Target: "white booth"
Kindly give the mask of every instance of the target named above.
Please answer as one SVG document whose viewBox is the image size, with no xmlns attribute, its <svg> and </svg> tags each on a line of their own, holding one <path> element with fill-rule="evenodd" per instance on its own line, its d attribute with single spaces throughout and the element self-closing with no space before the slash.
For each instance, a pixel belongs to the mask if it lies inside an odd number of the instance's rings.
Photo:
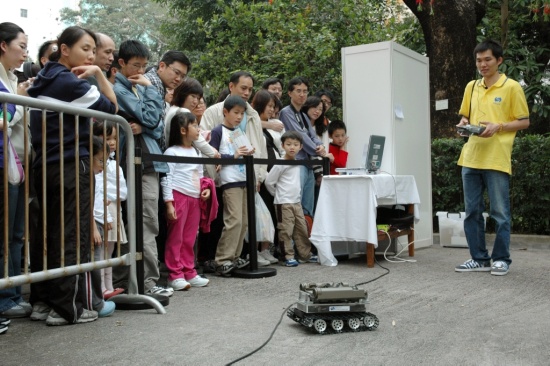
<svg viewBox="0 0 550 366">
<path fill-rule="evenodd" d="M 386 138 L 380 174 L 405 175 L 414 175 L 420 198 L 419 213 L 420 220 L 414 225 L 415 248 L 432 246 L 431 151 L 429 82 L 429 59 L 394 42 L 379 43 L 342 48 L 343 116 L 350 138 L 348 145 L 349 156 L 347 167 L 363 167 L 363 150 L 371 135 L 380 135 Z M 333 246 L 334 254 L 339 254 L 338 245 Z"/>
</svg>

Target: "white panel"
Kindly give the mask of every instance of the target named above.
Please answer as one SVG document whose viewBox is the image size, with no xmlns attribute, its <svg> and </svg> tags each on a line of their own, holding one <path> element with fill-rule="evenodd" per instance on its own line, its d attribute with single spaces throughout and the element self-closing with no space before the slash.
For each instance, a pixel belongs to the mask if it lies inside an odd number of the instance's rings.
<svg viewBox="0 0 550 366">
<path fill-rule="evenodd" d="M 420 209 L 421 220 L 415 227 L 415 238 L 420 241 L 414 245 L 420 247 L 432 245 L 431 178 L 431 149 L 429 97 L 429 63 L 427 58 L 392 41 L 373 44 L 342 48 L 344 121 L 347 125 L 350 138 L 348 148 L 350 155 L 348 159 L 348 167 L 361 167 L 363 147 L 371 134 L 386 136 L 386 143 L 381 170 L 393 174 L 414 175 L 422 202 Z M 403 119 L 396 118 L 396 107 L 403 113 Z"/>
</svg>

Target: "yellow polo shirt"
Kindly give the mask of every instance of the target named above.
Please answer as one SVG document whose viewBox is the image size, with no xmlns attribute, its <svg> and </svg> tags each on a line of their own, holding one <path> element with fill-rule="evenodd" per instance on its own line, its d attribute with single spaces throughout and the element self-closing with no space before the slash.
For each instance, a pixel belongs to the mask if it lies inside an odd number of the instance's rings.
<svg viewBox="0 0 550 366">
<path fill-rule="evenodd" d="M 466 86 L 462 103 L 459 114 L 469 118 L 471 125 L 479 125 L 479 122 L 508 123 L 517 120 L 529 118 L 529 112 L 524 92 L 519 83 L 501 74 L 499 80 L 489 88 L 485 87 L 483 80 L 473 80 Z M 471 136 L 463 148 L 457 165 L 470 168 L 502 171 L 511 174 L 511 153 L 516 132 L 506 132 L 502 131 L 488 138 L 483 138 L 476 136 Z M 471 104 L 471 117 L 469 115 Z"/>
</svg>

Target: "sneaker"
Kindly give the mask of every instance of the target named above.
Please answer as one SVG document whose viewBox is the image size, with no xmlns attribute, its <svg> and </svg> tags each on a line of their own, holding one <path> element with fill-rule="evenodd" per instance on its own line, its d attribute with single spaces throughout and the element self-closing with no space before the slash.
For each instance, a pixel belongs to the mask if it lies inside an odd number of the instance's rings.
<svg viewBox="0 0 550 366">
<path fill-rule="evenodd" d="M 293 258 L 289 259 L 288 259 L 283 262 L 283 265 L 287 267 L 295 267 L 299 265 L 299 262 Z"/>
<path fill-rule="evenodd" d="M 115 303 L 111 301 L 104 301 L 104 304 L 103 308 L 99 311 L 98 312 L 98 317 L 101 318 L 107 317 L 111 316 L 114 312 L 116 307 Z"/>
<path fill-rule="evenodd" d="M 216 273 L 222 276 L 229 276 L 232 271 L 236 268 L 234 264 L 232 262 L 228 261 L 227 261 L 222 264 L 216 267 Z"/>
<path fill-rule="evenodd" d="M 20 305 L 16 305 L 11 308 L 0 313 L 1 318 L 2 317 L 11 318 L 20 318 L 29 316 L 31 312 L 30 312 L 22 306 Z M 31 310 L 32 312 L 32 307 Z"/>
<path fill-rule="evenodd" d="M 318 263 L 319 261 L 319 259 L 317 255 L 313 254 L 311 254 L 310 258 L 306 260 L 298 260 L 300 264 L 301 263 Z"/>
<path fill-rule="evenodd" d="M 168 287 L 172 288 L 174 291 L 187 290 L 190 288 L 191 288 L 191 284 L 184 279 L 183 278 L 179 278 L 168 282 Z"/>
<path fill-rule="evenodd" d="M 193 287 L 203 287 L 208 285 L 209 281 L 208 279 L 204 278 L 199 275 L 196 276 L 188 281 L 189 285 Z"/>
<path fill-rule="evenodd" d="M 11 322 L 12 321 L 8 318 L 6 318 L 0 317 L 0 326 L 6 326 L 10 324 Z"/>
<path fill-rule="evenodd" d="M 202 266 L 203 270 L 203 273 L 216 273 L 216 264 L 215 260 L 208 260 L 204 262 L 203 262 Z"/>
<path fill-rule="evenodd" d="M 48 315 L 46 322 L 47 325 L 56 326 L 65 325 L 69 324 L 69 322 L 52 309 Z M 84 309 L 81 315 L 76 322 L 77 324 L 90 322 L 95 321 L 98 317 L 98 312 L 91 310 Z"/>
<path fill-rule="evenodd" d="M 273 264 L 278 263 L 278 259 L 273 256 L 269 250 L 270 249 L 266 249 L 261 252 L 258 252 L 258 256 L 259 258 L 261 257 L 266 260 L 269 261 L 270 264 Z"/>
<path fill-rule="evenodd" d="M 147 295 L 154 295 L 152 294 L 170 297 L 173 295 L 174 291 L 172 288 L 167 288 L 160 286 L 156 285 L 151 288 L 144 293 Z"/>
<path fill-rule="evenodd" d="M 267 260 L 261 256 L 260 252 L 258 252 L 257 257 L 257 262 L 259 267 L 266 266 L 270 265 L 271 263 Z M 249 256 L 247 254 L 247 260 L 249 260 Z"/>
<path fill-rule="evenodd" d="M 462 264 L 455 267 L 455 271 L 460 272 L 486 272 L 491 271 L 491 268 L 490 263 L 486 262 L 484 263 L 480 263 L 472 259 L 469 259 Z"/>
<path fill-rule="evenodd" d="M 492 266 L 491 269 L 491 274 L 494 275 L 499 275 L 497 276 L 505 275 L 507 274 L 509 270 L 509 266 L 506 262 L 502 261 L 495 261 Z"/>
<path fill-rule="evenodd" d="M 8 329 L 8 325 L 6 325 L 0 324 L 0 334 L 2 334 L 6 333 Z"/>
<path fill-rule="evenodd" d="M 32 305 L 27 302 L 23 300 L 22 300 L 17 304 L 20 306 L 24 308 L 26 312 L 30 315 L 32 312 Z"/>
<path fill-rule="evenodd" d="M 240 257 L 238 257 L 238 258 L 234 260 L 233 264 L 236 268 L 240 269 L 245 267 L 249 264 L 249 260 L 246 260 Z"/>
<path fill-rule="evenodd" d="M 32 312 L 30 316 L 30 319 L 34 321 L 43 321 L 47 319 L 49 314 L 51 310 L 51 308 L 46 304 L 43 302 L 39 301 L 34 304 L 32 308 Z"/>
</svg>

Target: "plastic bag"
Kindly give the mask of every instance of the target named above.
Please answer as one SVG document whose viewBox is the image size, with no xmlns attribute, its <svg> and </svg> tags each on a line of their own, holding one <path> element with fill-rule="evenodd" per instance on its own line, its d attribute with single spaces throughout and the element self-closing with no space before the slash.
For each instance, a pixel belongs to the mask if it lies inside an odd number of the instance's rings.
<svg viewBox="0 0 550 366">
<path fill-rule="evenodd" d="M 24 172 L 20 161 L 17 154 L 10 141 L 8 140 L 9 144 L 8 153 L 8 182 L 13 185 L 18 185 L 24 181 Z"/>
<path fill-rule="evenodd" d="M 271 215 L 267 207 L 258 192 L 255 192 L 255 202 L 256 224 L 256 238 L 257 242 L 266 242 L 273 243 L 274 239 L 275 229 L 273 224 Z M 248 243 L 248 231 L 245 238 Z"/>
</svg>

